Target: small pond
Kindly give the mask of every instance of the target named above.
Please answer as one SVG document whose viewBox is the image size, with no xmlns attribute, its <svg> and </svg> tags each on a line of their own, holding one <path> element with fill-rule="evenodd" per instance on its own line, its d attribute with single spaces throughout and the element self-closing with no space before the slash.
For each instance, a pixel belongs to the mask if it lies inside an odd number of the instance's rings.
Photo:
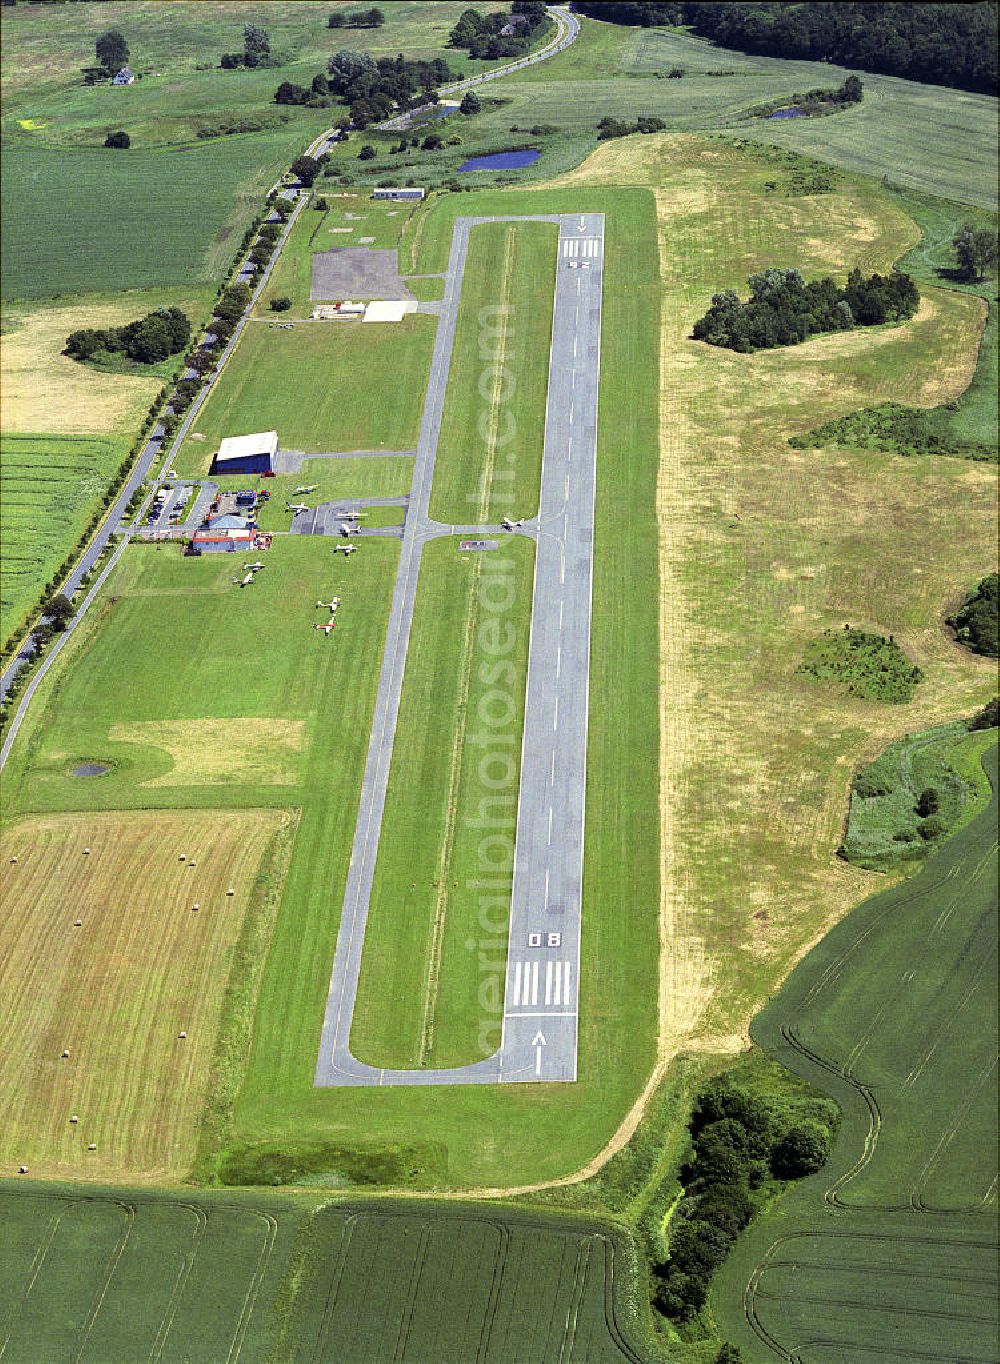
<svg viewBox="0 0 1000 1364">
<path fill-rule="evenodd" d="M 74 768 L 72 774 L 75 777 L 93 777 L 106 774 L 110 769 L 109 765 L 95 762 L 81 764 Z"/>
<path fill-rule="evenodd" d="M 785 119 L 801 117 L 806 117 L 806 115 L 802 110 L 792 107 L 790 108 L 780 109 L 768 115 L 768 119 Z"/>
<path fill-rule="evenodd" d="M 531 165 L 539 159 L 540 151 L 536 149 L 523 149 L 472 157 L 459 167 L 459 172 L 520 169 Z"/>
</svg>

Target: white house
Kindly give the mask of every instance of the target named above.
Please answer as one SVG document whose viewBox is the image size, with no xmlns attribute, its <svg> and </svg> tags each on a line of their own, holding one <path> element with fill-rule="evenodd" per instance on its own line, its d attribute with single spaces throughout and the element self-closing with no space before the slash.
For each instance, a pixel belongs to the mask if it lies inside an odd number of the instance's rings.
<svg viewBox="0 0 1000 1364">
<path fill-rule="evenodd" d="M 135 74 L 127 64 L 121 68 L 115 75 L 112 82 L 116 86 L 132 85 L 135 81 Z"/>
</svg>

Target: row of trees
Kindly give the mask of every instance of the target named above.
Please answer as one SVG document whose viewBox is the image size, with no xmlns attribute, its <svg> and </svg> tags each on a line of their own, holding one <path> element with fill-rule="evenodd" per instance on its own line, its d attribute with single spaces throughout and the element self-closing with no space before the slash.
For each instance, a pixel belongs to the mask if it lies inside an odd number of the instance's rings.
<svg viewBox="0 0 1000 1364">
<path fill-rule="evenodd" d="M 684 1193 L 669 1223 L 669 1257 L 654 1264 L 654 1305 L 666 1316 L 679 1321 L 691 1319 L 705 1303 L 712 1275 L 727 1255 L 739 1232 L 749 1223 L 757 1209 L 755 1190 L 767 1194 L 772 1181 L 792 1181 L 818 1171 L 828 1159 L 839 1113 L 832 1101 L 819 1099 L 779 1107 L 732 1083 L 724 1076 L 711 1081 L 696 1100 L 689 1126 L 692 1140 L 691 1154 L 679 1173 Z"/>
<path fill-rule="evenodd" d="M 910 276 L 894 270 L 887 277 L 876 273 L 865 279 L 857 267 L 849 274 L 846 286 L 840 288 L 830 276 L 807 284 L 797 269 L 772 269 L 749 276 L 750 299 L 743 303 L 735 291 L 728 290 L 714 296 L 708 312 L 694 324 L 692 336 L 697 340 L 742 352 L 800 343 L 812 335 L 903 320 L 912 316 L 920 303 L 919 291 Z"/>
<path fill-rule="evenodd" d="M 78 329 L 69 335 L 64 353 L 76 360 L 90 360 L 101 354 L 124 354 L 128 359 L 141 363 L 155 363 L 183 350 L 191 335 L 191 322 L 179 308 L 173 307 L 156 310 L 138 320 L 116 328 L 96 328 Z"/>
<path fill-rule="evenodd" d="M 827 61 L 870 71 L 991 94 L 996 94 L 998 37 L 997 6 L 989 0 L 958 4 L 906 2 L 887 3 L 828 0 L 801 3 L 688 0 L 684 3 L 614 3 L 577 0 L 576 11 L 610 22 L 641 26 L 689 24 L 695 33 L 731 49 L 777 57 Z"/>
<path fill-rule="evenodd" d="M 387 118 L 397 107 L 406 108 L 432 99 L 438 86 L 458 76 L 441 57 L 427 61 L 407 58 L 402 55 L 375 59 L 369 52 L 344 50 L 333 53 L 328 63 L 328 74 L 318 73 L 308 88 L 284 81 L 275 93 L 275 103 L 322 107 L 341 102 L 349 107 L 351 121 L 355 127 L 363 128 Z"/>
<path fill-rule="evenodd" d="M 536 29 L 545 21 L 546 11 L 544 0 L 514 0 L 510 12 L 498 11 L 486 14 L 470 9 L 464 11 L 449 35 L 449 45 L 465 49 L 474 59 L 491 60 L 515 58 L 525 54 L 531 47 Z"/>
<path fill-rule="evenodd" d="M 328 27 L 332 29 L 351 28 L 359 29 L 364 28 L 376 29 L 384 26 L 385 18 L 383 11 L 377 7 L 354 11 L 335 11 L 330 14 L 328 20 Z"/>
</svg>

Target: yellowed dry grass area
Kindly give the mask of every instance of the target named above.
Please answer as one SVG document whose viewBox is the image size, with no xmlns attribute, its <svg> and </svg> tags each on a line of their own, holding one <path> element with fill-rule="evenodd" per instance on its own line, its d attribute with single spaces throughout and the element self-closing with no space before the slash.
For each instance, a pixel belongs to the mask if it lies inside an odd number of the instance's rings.
<svg viewBox="0 0 1000 1364">
<path fill-rule="evenodd" d="M 116 723 L 110 728 L 109 737 L 114 742 L 129 742 L 157 747 L 167 753 L 174 765 L 169 772 L 141 783 L 146 786 L 231 784 L 236 771 L 241 781 L 258 785 L 285 785 L 295 783 L 299 773 L 298 757 L 303 751 L 305 723 L 301 720 L 250 717 L 235 719 L 196 719 Z"/>
<path fill-rule="evenodd" d="M 0 343 L 0 425 L 5 432 L 31 432 L 93 434 L 136 427 L 165 381 L 159 376 L 106 374 L 61 355 L 69 334 L 78 328 L 117 326 L 145 315 L 155 307 L 176 303 L 197 323 L 205 303 L 145 292 L 126 295 L 118 300 L 85 300 L 62 306 L 41 307 L 5 315 L 5 330 Z"/>
<path fill-rule="evenodd" d="M 255 878 L 278 830 L 289 818 L 280 811 L 198 812 L 70 814 L 25 818 L 4 831 L 0 847 L 5 887 L 0 907 L 0 1171 L 7 1175 L 25 1163 L 33 1176 L 109 1179 L 178 1179 L 192 1163 L 232 952 L 253 897 Z"/>
<path fill-rule="evenodd" d="M 735 1046 L 751 1013 L 813 940 L 881 881 L 835 860 L 852 770 L 901 733 L 973 710 L 991 694 L 995 668 L 955 647 L 941 621 L 949 605 L 996 560 L 995 472 L 955 460 L 792 450 L 787 436 L 876 401 L 931 405 L 957 397 L 972 376 L 981 317 L 978 301 L 940 290 L 929 291 L 916 318 L 904 327 L 820 338 L 790 350 L 742 356 L 691 342 L 689 329 L 719 287 L 742 287 L 750 270 L 792 264 L 809 271 L 886 268 L 918 237 L 916 227 L 875 189 L 843 182 L 836 193 L 781 203 L 762 189 L 770 169 L 696 140 L 665 137 L 630 161 L 634 181 L 653 176 L 659 216 L 664 290 L 659 505 L 661 532 L 663 919 L 666 948 L 661 1001 L 665 1054 L 683 1041 L 715 1049 Z M 850 622 L 894 634 L 928 675 L 911 705 L 889 707 L 846 699 L 795 675 L 806 642 L 824 628 Z"/>
</svg>

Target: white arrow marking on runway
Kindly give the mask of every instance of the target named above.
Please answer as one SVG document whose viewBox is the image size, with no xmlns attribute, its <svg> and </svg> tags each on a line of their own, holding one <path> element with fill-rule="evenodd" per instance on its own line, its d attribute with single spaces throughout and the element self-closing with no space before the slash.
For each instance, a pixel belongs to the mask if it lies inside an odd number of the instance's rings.
<svg viewBox="0 0 1000 1364">
<path fill-rule="evenodd" d="M 532 1042 L 536 1052 L 535 1063 L 535 1074 L 540 1076 L 541 1070 L 542 1049 L 546 1044 L 546 1040 L 540 1030 L 536 1034 Z"/>
</svg>

